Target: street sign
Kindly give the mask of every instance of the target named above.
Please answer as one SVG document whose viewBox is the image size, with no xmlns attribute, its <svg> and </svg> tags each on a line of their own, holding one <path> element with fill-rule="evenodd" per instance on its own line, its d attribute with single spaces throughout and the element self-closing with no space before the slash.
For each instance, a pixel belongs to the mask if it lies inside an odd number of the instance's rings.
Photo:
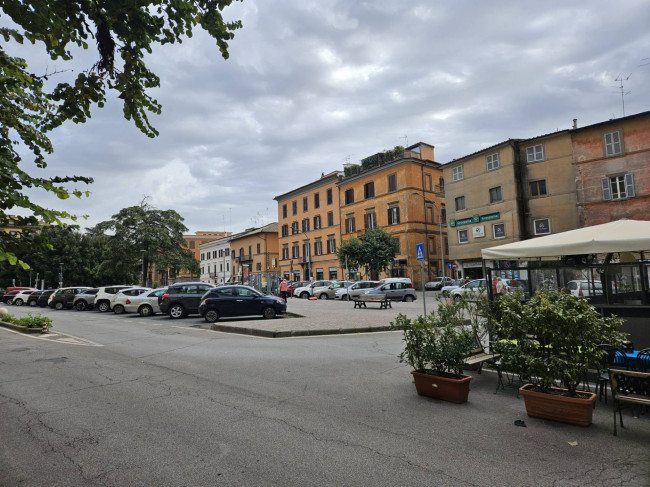
<svg viewBox="0 0 650 487">
<path fill-rule="evenodd" d="M 451 262 L 447 264 L 447 267 L 450 269 L 455 269 L 457 268 L 457 264 L 453 263 L 451 263 Z"/>
<path fill-rule="evenodd" d="M 424 245 L 423 243 L 419 243 L 417 244 L 416 245 L 416 260 L 419 261 L 424 261 Z"/>
</svg>

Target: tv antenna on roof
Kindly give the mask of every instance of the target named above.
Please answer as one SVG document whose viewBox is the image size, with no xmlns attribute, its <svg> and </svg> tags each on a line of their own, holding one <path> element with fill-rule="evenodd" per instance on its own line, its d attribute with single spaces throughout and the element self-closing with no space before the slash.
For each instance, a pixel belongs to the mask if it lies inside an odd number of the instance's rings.
<svg viewBox="0 0 650 487">
<path fill-rule="evenodd" d="M 404 139 L 405 143 L 404 141 L 404 146 L 407 147 L 408 147 L 408 136 L 406 135 L 403 136 L 398 138 L 403 139 Z"/>
<path fill-rule="evenodd" d="M 625 113 L 624 96 L 629 94 L 632 92 L 630 91 L 625 92 L 624 89 L 623 82 L 628 80 L 631 76 L 631 72 L 627 77 L 623 78 L 619 73 L 619 76 L 614 80 L 620 82 L 620 86 L 616 86 L 621 94 L 622 103 L 623 117 L 625 117 Z"/>
<path fill-rule="evenodd" d="M 342 165 L 345 167 L 349 167 L 351 165 L 350 160 L 351 155 L 346 155 L 344 160 L 345 160 L 344 164 Z"/>
</svg>

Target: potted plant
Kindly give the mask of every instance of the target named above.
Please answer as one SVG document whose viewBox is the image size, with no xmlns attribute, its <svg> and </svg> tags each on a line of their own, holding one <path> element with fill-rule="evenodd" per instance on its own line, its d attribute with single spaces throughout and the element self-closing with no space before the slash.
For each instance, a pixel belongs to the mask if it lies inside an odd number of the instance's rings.
<svg viewBox="0 0 650 487">
<path fill-rule="evenodd" d="M 559 291 L 540 290 L 528 301 L 523 304 L 518 293 L 501 296 L 498 301 L 497 315 L 491 332 L 499 338 L 494 344 L 495 351 L 501 354 L 503 367 L 520 375 L 527 384 L 520 388 L 528 416 L 586 426 L 591 425 L 593 405 L 597 395 L 577 388 L 587 377 L 587 371 L 594 368 L 602 360 L 604 352 L 596 346 L 602 343 L 619 343 L 625 336 L 617 331 L 623 321 L 615 317 L 603 317 L 587 300 Z"/>
<path fill-rule="evenodd" d="M 400 362 L 409 364 L 413 369 L 412 373 L 418 394 L 457 403 L 466 403 L 469 392 L 469 382 L 472 377 L 462 373 L 464 359 L 474 346 L 475 338 L 471 325 L 463 314 L 463 303 L 448 303 L 440 302 L 436 312 L 412 320 L 401 314 L 391 324 L 391 328 L 403 331 L 404 351 L 398 355 Z"/>
</svg>

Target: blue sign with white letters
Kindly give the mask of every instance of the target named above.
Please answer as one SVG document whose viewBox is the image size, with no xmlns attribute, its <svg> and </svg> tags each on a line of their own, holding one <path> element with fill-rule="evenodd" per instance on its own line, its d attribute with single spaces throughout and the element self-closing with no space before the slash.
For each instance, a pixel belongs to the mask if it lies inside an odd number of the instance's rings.
<svg viewBox="0 0 650 487">
<path fill-rule="evenodd" d="M 416 260 L 419 261 L 423 261 L 424 259 L 424 244 L 422 243 L 418 243 L 420 244 L 416 244 Z"/>
</svg>

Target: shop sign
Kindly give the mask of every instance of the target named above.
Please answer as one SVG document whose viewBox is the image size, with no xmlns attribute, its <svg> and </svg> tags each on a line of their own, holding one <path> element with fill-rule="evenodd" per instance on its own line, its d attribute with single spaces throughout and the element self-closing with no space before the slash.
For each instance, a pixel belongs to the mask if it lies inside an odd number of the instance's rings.
<svg viewBox="0 0 650 487">
<path fill-rule="evenodd" d="M 473 215 L 472 217 L 461 219 L 452 219 L 448 222 L 450 227 L 455 227 L 460 225 L 464 225 L 473 224 L 500 219 L 500 212 L 493 213 L 482 215 Z"/>
</svg>

